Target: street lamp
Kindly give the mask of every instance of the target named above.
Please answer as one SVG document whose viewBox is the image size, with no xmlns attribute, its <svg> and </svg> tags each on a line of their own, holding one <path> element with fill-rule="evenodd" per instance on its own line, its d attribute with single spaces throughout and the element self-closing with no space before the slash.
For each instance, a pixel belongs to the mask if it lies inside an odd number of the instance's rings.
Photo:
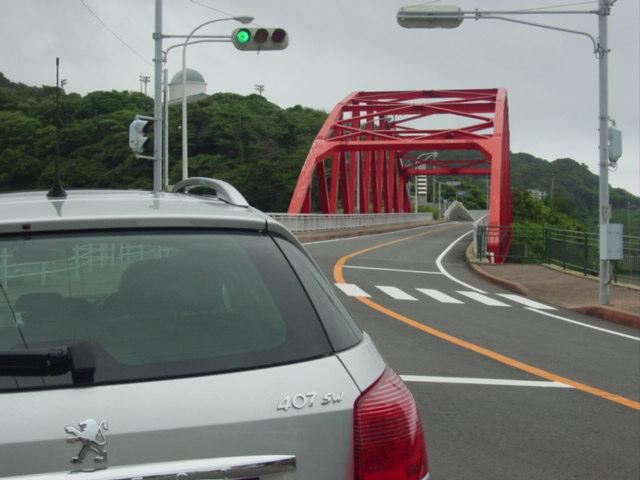
<svg viewBox="0 0 640 480">
<path fill-rule="evenodd" d="M 163 87 L 162 87 L 164 99 L 163 130 L 163 146 L 162 150 L 163 154 L 163 186 L 168 189 L 169 181 L 169 176 L 168 172 L 169 158 L 168 128 L 169 124 L 169 109 L 168 86 L 168 72 L 167 68 L 164 68 L 163 73 Z M 210 38 L 197 40 L 193 40 L 188 42 L 180 43 L 169 46 L 166 50 L 163 50 L 163 63 L 166 64 L 168 55 L 169 52 L 175 48 L 202 43 L 213 43 L 230 42 L 229 37 L 225 35 L 221 35 L 219 36 L 210 36 L 216 38 Z"/>
<path fill-rule="evenodd" d="M 216 19 L 205 22 L 196 27 L 186 36 L 186 40 L 183 44 L 182 57 L 182 179 L 185 180 L 188 176 L 188 147 L 187 124 L 187 105 L 186 82 L 186 49 L 193 35 L 201 28 L 210 24 L 225 21 L 234 20 L 243 24 L 247 24 L 253 22 L 253 17 L 249 16 L 236 16 Z"/>
<path fill-rule="evenodd" d="M 594 10 L 558 10 L 552 11 L 530 10 L 479 11 L 481 10 L 464 11 L 454 6 L 445 6 L 423 5 L 403 7 L 397 13 L 397 21 L 400 26 L 407 28 L 456 28 L 466 19 L 493 19 L 580 35 L 589 38 L 593 45 L 595 54 L 599 62 L 599 213 L 600 235 L 599 302 L 604 305 L 609 305 L 609 261 L 616 258 L 604 252 L 603 245 L 607 245 L 610 232 L 611 207 L 609 201 L 608 172 L 609 163 L 617 156 L 609 153 L 621 151 L 621 142 L 620 133 L 609 128 L 608 103 L 608 28 L 607 21 L 611 8 L 616 0 L 598 0 L 598 8 Z M 590 33 L 505 17 L 517 15 L 545 15 L 562 15 L 585 14 L 594 14 L 598 16 L 598 36 L 597 40 Z"/>
</svg>

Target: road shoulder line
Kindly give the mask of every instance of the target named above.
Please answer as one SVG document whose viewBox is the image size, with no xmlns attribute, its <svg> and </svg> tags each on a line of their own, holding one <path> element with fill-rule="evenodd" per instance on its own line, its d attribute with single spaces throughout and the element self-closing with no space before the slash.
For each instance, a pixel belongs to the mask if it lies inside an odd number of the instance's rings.
<svg viewBox="0 0 640 480">
<path fill-rule="evenodd" d="M 470 230 L 459 237 L 455 240 L 440 254 L 436 260 L 436 265 L 439 271 L 452 281 L 457 283 L 480 294 L 486 294 L 486 292 L 478 288 L 468 284 L 458 279 L 449 273 L 442 265 L 442 261 L 451 249 L 461 240 L 468 235 L 474 231 Z"/>
</svg>

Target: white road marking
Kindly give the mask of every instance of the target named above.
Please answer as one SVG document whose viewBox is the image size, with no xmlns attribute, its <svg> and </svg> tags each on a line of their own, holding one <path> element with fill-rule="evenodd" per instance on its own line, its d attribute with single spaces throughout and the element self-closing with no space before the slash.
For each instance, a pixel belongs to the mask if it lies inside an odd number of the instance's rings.
<svg viewBox="0 0 640 480">
<path fill-rule="evenodd" d="M 640 342 L 640 337 L 636 337 L 634 336 L 595 326 L 553 314 L 533 308 L 529 307 L 525 307 L 525 309 L 550 317 L 566 322 L 581 326 L 587 328 L 607 333 L 613 335 L 618 336 Z"/>
<path fill-rule="evenodd" d="M 377 288 L 391 297 L 398 300 L 406 300 L 417 301 L 417 298 L 412 296 L 400 289 L 396 287 L 390 286 L 380 286 L 376 285 L 376 289 Z"/>
<path fill-rule="evenodd" d="M 510 386 L 542 387 L 551 388 L 566 388 L 570 389 L 574 387 L 563 383 L 550 381 L 532 381 L 516 380 L 500 379 L 478 378 L 448 377 L 434 376 L 401 375 L 402 380 L 406 382 L 429 383 L 441 383 L 462 384 L 485 385 Z"/>
<path fill-rule="evenodd" d="M 569 323 L 621 337 L 640 342 L 640 337 L 638 337 L 591 325 L 564 317 L 547 312 L 543 310 L 525 306 L 524 308 L 530 311 Z M 436 264 L 439 270 L 451 280 L 467 287 L 480 293 L 486 293 L 479 289 L 463 282 L 454 277 L 445 270 L 442 266 L 442 261 L 446 255 L 456 243 L 473 231 L 469 231 L 456 239 L 442 252 L 436 261 Z"/>
<path fill-rule="evenodd" d="M 460 294 L 477 301 L 486 305 L 491 306 L 509 307 L 511 306 L 500 301 L 485 295 L 479 293 L 474 291 L 456 291 Z"/>
<path fill-rule="evenodd" d="M 342 267 L 344 268 L 357 269 L 370 270 L 385 271 L 407 273 L 430 274 L 440 275 L 443 273 L 439 271 L 429 271 L 411 270 L 399 269 L 376 267 L 354 266 L 346 265 Z"/>
<path fill-rule="evenodd" d="M 448 252 L 463 238 L 473 232 L 473 230 L 470 230 L 456 239 L 440 254 L 436 260 L 436 265 L 439 271 L 441 272 L 451 280 L 467 288 L 479 293 L 486 294 L 487 292 L 466 283 L 449 274 L 443 266 L 442 261 Z"/>
<path fill-rule="evenodd" d="M 361 288 L 354 284 L 342 283 L 335 283 L 336 287 L 338 287 L 344 293 L 349 296 L 356 297 L 365 297 L 370 298 L 370 295 L 361 289 Z"/>
<path fill-rule="evenodd" d="M 498 293 L 497 295 L 521 304 L 526 306 L 534 308 L 538 310 L 556 310 L 556 308 L 548 305 L 537 302 L 526 297 L 520 296 L 521 295 L 512 294 Z"/>
<path fill-rule="evenodd" d="M 465 304 L 462 301 L 452 297 L 438 290 L 433 289 L 419 288 L 415 288 L 420 292 L 438 301 L 443 303 L 460 304 Z"/>
</svg>

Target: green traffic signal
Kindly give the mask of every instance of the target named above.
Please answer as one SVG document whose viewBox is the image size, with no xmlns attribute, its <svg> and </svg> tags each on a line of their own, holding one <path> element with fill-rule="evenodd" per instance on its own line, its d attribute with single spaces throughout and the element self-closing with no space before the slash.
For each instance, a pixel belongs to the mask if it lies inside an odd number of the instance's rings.
<svg viewBox="0 0 640 480">
<path fill-rule="evenodd" d="M 239 29 L 236 33 L 235 37 L 237 42 L 241 44 L 245 44 L 248 43 L 251 37 L 249 30 L 245 29 Z"/>
<path fill-rule="evenodd" d="M 231 35 L 232 42 L 238 50 L 247 51 L 258 51 L 281 50 L 285 49 L 288 45 L 289 41 L 288 35 L 286 31 L 280 28 L 266 28 L 261 27 L 257 28 L 238 28 L 233 31 Z"/>
</svg>

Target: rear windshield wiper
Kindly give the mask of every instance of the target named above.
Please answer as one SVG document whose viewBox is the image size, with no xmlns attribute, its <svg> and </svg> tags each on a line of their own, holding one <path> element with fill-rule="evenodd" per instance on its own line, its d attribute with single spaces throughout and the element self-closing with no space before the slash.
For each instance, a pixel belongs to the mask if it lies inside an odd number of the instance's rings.
<svg viewBox="0 0 640 480">
<path fill-rule="evenodd" d="M 80 341 L 63 348 L 58 347 L 46 348 L 19 349 L 8 351 L 0 351 L 0 376 L 58 376 L 71 372 L 74 384 L 88 384 L 93 383 L 95 368 L 95 352 L 91 343 L 84 341 Z"/>
</svg>

